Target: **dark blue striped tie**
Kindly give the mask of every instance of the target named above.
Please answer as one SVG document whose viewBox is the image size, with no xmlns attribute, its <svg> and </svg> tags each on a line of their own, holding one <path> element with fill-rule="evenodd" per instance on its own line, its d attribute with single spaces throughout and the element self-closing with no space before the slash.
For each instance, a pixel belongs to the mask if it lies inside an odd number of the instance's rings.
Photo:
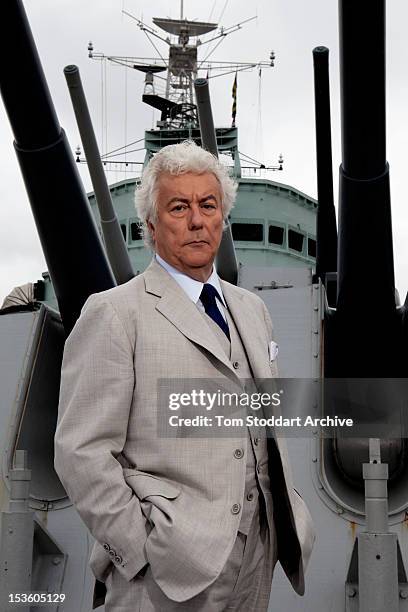
<svg viewBox="0 0 408 612">
<path fill-rule="evenodd" d="M 218 292 L 212 285 L 207 283 L 208 284 L 204 284 L 200 297 L 200 299 L 205 309 L 206 314 L 211 317 L 214 322 L 219 326 L 230 340 L 230 335 L 228 325 L 224 319 L 216 303 L 216 296 L 221 302 L 221 299 Z"/>
</svg>

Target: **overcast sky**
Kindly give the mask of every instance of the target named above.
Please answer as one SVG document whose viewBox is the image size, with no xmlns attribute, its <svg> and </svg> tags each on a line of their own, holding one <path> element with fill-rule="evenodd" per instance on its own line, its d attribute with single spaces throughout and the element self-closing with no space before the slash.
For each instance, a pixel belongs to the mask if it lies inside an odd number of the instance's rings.
<svg viewBox="0 0 408 612">
<path fill-rule="evenodd" d="M 260 0 L 250 3 L 243 0 L 184 0 L 184 15 L 190 19 L 218 21 L 227 27 L 256 15 L 257 19 L 243 26 L 241 30 L 228 36 L 210 58 L 214 60 L 267 61 L 271 50 L 276 52 L 276 68 L 263 70 L 261 79 L 256 71 L 238 76 L 237 123 L 239 130 L 239 147 L 242 152 L 268 164 L 275 163 L 280 153 L 284 156 L 284 171 L 273 174 L 270 178 L 293 186 L 316 198 L 315 149 L 312 50 L 316 45 L 327 45 L 330 50 L 333 156 L 336 201 L 338 168 L 341 159 L 340 140 L 337 0 Z M 92 39 L 95 50 L 110 55 L 152 57 L 157 55 L 135 21 L 122 14 L 123 8 L 151 25 L 153 16 L 179 18 L 180 2 L 172 0 L 25 0 L 25 6 L 60 123 L 66 131 L 73 151 L 80 141 L 63 73 L 64 66 L 75 63 L 79 66 L 95 128 L 101 147 L 112 149 L 143 137 L 145 128 L 151 128 L 157 118 L 149 107 L 142 105 L 143 77 L 141 73 L 112 66 L 107 68 L 107 127 L 102 129 L 101 80 L 101 63 L 88 59 L 87 44 Z M 407 4 L 402 0 L 388 2 L 387 25 L 387 154 L 391 169 L 391 186 L 396 284 L 403 301 L 408 287 L 408 218 L 405 191 L 408 142 L 408 48 L 406 42 Z M 40 279 L 43 271 L 47 269 L 12 145 L 13 139 L 6 114 L 0 100 L 0 153 L 2 172 L 0 187 L 0 301 L 15 286 Z M 231 119 L 231 91 L 233 75 L 210 80 L 211 96 L 216 126 L 229 126 Z M 86 166 L 80 166 L 80 172 L 87 190 L 91 188 Z M 116 171 L 107 173 L 110 184 L 127 176 Z M 158 41 L 159 50 L 165 55 L 168 47 Z M 143 159 L 143 152 L 132 154 L 132 159 Z M 13 62 L 13 49 L 11 45 L 10 56 L 1 60 Z M 201 48 L 201 60 L 210 47 Z"/>
</svg>

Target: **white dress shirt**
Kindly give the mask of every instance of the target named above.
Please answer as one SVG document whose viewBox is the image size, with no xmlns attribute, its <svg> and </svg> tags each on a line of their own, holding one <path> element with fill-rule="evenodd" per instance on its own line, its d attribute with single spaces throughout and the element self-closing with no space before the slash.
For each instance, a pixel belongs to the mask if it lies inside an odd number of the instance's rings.
<svg viewBox="0 0 408 612">
<path fill-rule="evenodd" d="M 175 268 L 169 264 L 161 257 L 156 252 L 155 256 L 157 261 L 174 279 L 185 292 L 188 296 L 197 306 L 201 312 L 205 313 L 205 309 L 200 299 L 200 297 L 204 284 L 201 282 L 196 280 Z M 205 284 L 211 284 L 217 291 L 220 296 L 221 301 L 216 297 L 217 306 L 226 322 L 226 317 L 224 308 L 227 308 L 220 284 L 219 278 L 213 266 L 211 275 Z"/>
</svg>

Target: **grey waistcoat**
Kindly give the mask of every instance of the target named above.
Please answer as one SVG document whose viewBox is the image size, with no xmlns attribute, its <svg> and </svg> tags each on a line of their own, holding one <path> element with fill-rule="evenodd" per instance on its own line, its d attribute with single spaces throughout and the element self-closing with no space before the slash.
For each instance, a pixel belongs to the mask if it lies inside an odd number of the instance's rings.
<svg viewBox="0 0 408 612">
<path fill-rule="evenodd" d="M 247 426 L 247 452 L 240 460 L 246 461 L 246 472 L 244 498 L 241 504 L 241 520 L 237 531 L 248 535 L 252 519 L 259 517 L 259 503 L 261 495 L 268 511 L 267 515 L 272 517 L 272 497 L 270 487 L 270 481 L 268 473 L 268 461 L 267 442 L 264 428 L 258 428 L 254 426 Z M 244 379 L 251 379 L 253 376 L 247 356 L 238 331 L 228 310 L 224 309 L 229 328 L 231 341 L 227 337 L 218 325 L 206 313 L 201 313 L 219 341 L 226 355 L 234 365 L 238 377 Z M 260 411 L 253 413 L 261 416 Z"/>
</svg>

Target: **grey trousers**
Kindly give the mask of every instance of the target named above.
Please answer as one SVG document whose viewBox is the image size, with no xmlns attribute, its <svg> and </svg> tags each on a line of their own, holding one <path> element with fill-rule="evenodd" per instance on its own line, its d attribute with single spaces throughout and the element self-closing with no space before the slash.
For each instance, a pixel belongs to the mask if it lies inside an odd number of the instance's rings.
<svg viewBox="0 0 408 612">
<path fill-rule="evenodd" d="M 176 602 L 167 598 L 155 582 L 149 565 L 144 576 L 138 576 L 128 582 L 114 568 L 106 582 L 107 592 L 104 612 L 266 612 L 268 608 L 273 572 L 276 562 L 277 553 L 275 528 L 271 532 L 262 513 L 255 513 L 248 536 L 238 532 L 233 549 L 221 573 L 211 585 L 194 597 L 184 602 Z M 111 593 L 113 589 L 115 601 L 111 603 Z"/>
</svg>

